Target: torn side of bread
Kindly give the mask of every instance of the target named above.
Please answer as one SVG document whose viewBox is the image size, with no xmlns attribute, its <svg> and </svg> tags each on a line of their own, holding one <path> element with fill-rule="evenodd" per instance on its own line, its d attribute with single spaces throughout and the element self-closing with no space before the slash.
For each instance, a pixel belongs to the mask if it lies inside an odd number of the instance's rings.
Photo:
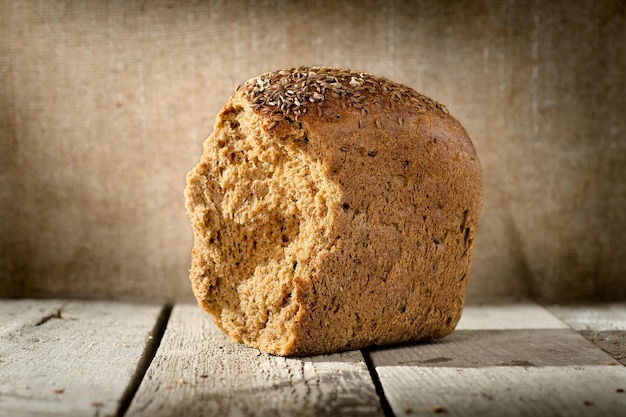
<svg viewBox="0 0 626 417">
<path fill-rule="evenodd" d="M 195 236 L 190 277 L 199 304 L 231 338 L 270 353 L 282 355 L 308 355 L 444 336 L 454 329 L 463 308 L 481 202 L 481 169 L 474 147 L 462 126 L 441 105 L 407 87 L 373 75 L 335 68 L 303 67 L 262 74 L 240 87 L 217 116 L 214 132 L 205 142 L 201 162 L 187 175 L 186 204 Z"/>
</svg>

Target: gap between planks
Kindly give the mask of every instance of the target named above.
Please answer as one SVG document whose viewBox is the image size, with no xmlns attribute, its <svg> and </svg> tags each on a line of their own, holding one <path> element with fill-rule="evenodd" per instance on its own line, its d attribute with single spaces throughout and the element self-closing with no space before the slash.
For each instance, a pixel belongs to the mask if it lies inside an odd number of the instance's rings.
<svg viewBox="0 0 626 417">
<path fill-rule="evenodd" d="M 373 365 L 395 416 L 429 416 L 436 414 L 451 416 L 519 416 L 523 415 L 580 416 L 621 416 L 626 408 L 626 368 L 619 364 L 610 356 L 577 332 L 577 322 L 583 321 L 593 327 L 591 318 L 602 323 L 620 323 L 618 327 L 626 325 L 622 315 L 611 312 L 611 320 L 597 318 L 598 310 L 584 308 L 553 313 L 533 303 L 468 306 L 455 332 L 443 339 L 417 344 L 372 349 L 371 354 Z"/>
<path fill-rule="evenodd" d="M 231 341 L 218 328 L 210 317 L 195 305 L 176 304 L 173 310 L 159 348 L 126 414 L 127 417 L 184 415 L 189 417 L 198 416 L 308 416 L 329 415 L 381 417 L 385 415 L 367 364 L 360 351 L 300 358 L 288 358 L 273 356 Z"/>
<path fill-rule="evenodd" d="M 113 416 L 122 414 L 126 402 L 130 401 L 135 385 L 140 383 L 142 374 L 159 339 L 158 331 L 165 321 L 164 307 L 160 305 L 136 304 L 109 301 L 23 300 L 0 300 L 0 416 L 72 416 L 76 415 Z"/>
<path fill-rule="evenodd" d="M 137 365 L 136 371 L 126 389 L 122 395 L 116 415 L 119 417 L 123 417 L 126 413 L 150 365 L 158 350 L 169 320 L 173 306 L 170 304 L 165 304 L 163 307 L 151 332 L 151 338 L 147 344 L 144 352 Z"/>
<path fill-rule="evenodd" d="M 623 406 L 623 397 L 616 395 L 625 370 L 595 346 L 586 342 L 568 318 L 533 303 L 468 306 L 455 333 L 440 341 L 399 346 L 366 349 L 360 352 L 369 378 L 379 403 L 374 415 L 395 416 L 445 413 L 451 415 L 516 415 L 520 413 L 548 413 L 560 409 L 556 414 L 586 415 L 592 405 L 597 415 L 610 415 Z M 311 387 L 300 393 L 293 389 L 288 395 L 283 394 L 283 400 L 296 393 L 296 401 L 307 404 L 307 410 L 286 406 L 282 408 L 272 396 L 272 381 L 263 381 L 259 387 L 242 389 L 236 384 L 222 390 L 205 386 L 199 389 L 197 383 L 189 381 L 189 369 L 198 369 L 191 366 L 183 366 L 175 360 L 167 366 L 167 352 L 156 360 L 156 370 L 151 373 L 129 415 L 167 415 L 172 412 L 194 415 L 263 415 L 269 412 L 275 415 L 312 415 L 338 411 L 331 407 L 319 408 L 320 398 L 316 401 L 309 398 Z M 216 366 L 215 359 L 227 357 L 226 347 L 232 350 L 217 374 L 231 374 L 225 378 L 255 379 L 255 373 L 273 361 L 302 361 L 268 356 L 246 347 L 231 343 L 196 306 L 184 307 L 184 315 L 203 331 L 206 339 L 220 346 L 208 362 Z M 375 408 L 358 408 L 361 399 L 341 410 L 341 414 L 366 415 Z M 185 340 L 194 329 L 181 329 L 181 323 L 174 323 L 174 332 Z M 274 377 L 285 383 L 284 369 L 274 363 Z M 241 369 L 241 361 L 251 361 L 254 365 L 249 369 Z M 299 364 L 302 380 L 306 379 L 304 362 Z M 563 379 L 573 379 L 568 387 L 561 383 Z M 181 399 L 187 397 L 187 403 L 180 405 Z M 209 369 L 206 364 L 199 364 L 201 369 Z M 588 383 L 594 387 L 589 390 L 584 388 Z M 579 400 L 587 393 L 588 400 Z M 154 382 L 165 383 L 159 388 Z M 435 381 L 444 381 L 442 387 Z M 201 398 L 200 403 L 190 399 Z M 201 351 L 192 354 L 203 356 Z M 361 369 L 361 378 L 366 373 Z"/>
<path fill-rule="evenodd" d="M 448 415 L 509 415 L 523 412 L 580 415 L 612 415 L 626 408 L 624 389 L 626 369 L 603 352 L 580 335 L 610 335 L 624 342 L 626 305 L 542 308 L 534 303 L 468 306 L 455 333 L 439 341 L 296 359 L 271 356 L 229 341 L 196 305 L 146 306 L 115 302 L 40 300 L 0 300 L 0 415 L 48 416 L 53 415 L 135 416 L 150 415 L 313 415 L 408 416 L 441 413 Z"/>
</svg>

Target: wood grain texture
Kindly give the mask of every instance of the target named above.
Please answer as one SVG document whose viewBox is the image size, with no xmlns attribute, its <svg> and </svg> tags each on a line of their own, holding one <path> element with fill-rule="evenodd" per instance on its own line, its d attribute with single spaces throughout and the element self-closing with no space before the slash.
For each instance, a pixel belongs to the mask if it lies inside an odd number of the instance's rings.
<svg viewBox="0 0 626 417">
<path fill-rule="evenodd" d="M 591 303 L 563 306 L 550 306 L 549 310 L 572 328 L 579 331 L 583 330 L 604 331 L 626 331 L 626 302 L 617 302 L 613 303 L 605 303 L 601 304 L 595 303 Z"/>
<path fill-rule="evenodd" d="M 18 337 L 24 331 L 39 325 L 52 318 L 58 318 L 61 310 L 67 302 L 62 300 L 34 300 L 24 299 L 22 300 L 0 300 L 0 336 L 3 340 Z"/>
<path fill-rule="evenodd" d="M 383 367 L 377 370 L 385 387 L 385 392 L 396 416 L 430 416 L 434 415 L 479 417 L 486 416 L 500 417 L 513 416 L 567 416 L 571 417 L 596 416 L 614 417 L 623 415 L 626 404 L 626 395 L 616 391 L 625 387 L 626 372 L 622 366 L 550 367 L 538 368 L 510 367 L 463 368 L 401 367 Z"/>
<path fill-rule="evenodd" d="M 570 326 L 622 364 L 626 366 L 626 303 L 620 303 L 591 304 L 571 306 L 553 306 L 549 309 L 557 316 Z"/>
<path fill-rule="evenodd" d="M 177 305 L 173 311 L 158 352 L 153 361 L 128 411 L 127 416 L 167 416 L 178 415 L 190 417 L 197 416 L 304 416 L 337 415 L 382 416 L 382 410 L 366 365 L 360 352 L 353 351 L 340 354 L 291 359 L 262 354 L 257 350 L 232 342 L 216 327 L 211 318 L 194 305 Z"/>
<path fill-rule="evenodd" d="M 612 362 L 611 358 L 579 334 L 570 330 L 482 330 L 478 331 L 457 331 L 445 338 L 423 343 L 377 349 L 372 353 L 375 366 L 395 366 L 399 365 L 429 367 L 450 367 L 459 368 L 472 367 L 479 368 L 499 366 L 523 366 L 527 367 L 603 365 Z"/>
<path fill-rule="evenodd" d="M 568 326 L 548 311 L 535 303 L 531 302 L 518 302 L 514 303 L 506 302 L 487 302 L 479 304 L 474 304 L 466 305 L 461 318 L 457 326 L 456 330 L 487 330 L 510 329 L 566 329 Z"/>
<path fill-rule="evenodd" d="M 126 390 L 131 384 L 143 354 L 151 340 L 151 334 L 163 307 L 152 305 L 138 305 L 110 302 L 98 302 L 21 300 L 17 301 L 1 300 L 0 305 L 0 409 L 0 416 L 96 416 L 115 415 Z"/>
<path fill-rule="evenodd" d="M 492 306 L 469 308 L 463 327 L 444 339 L 416 344 L 373 350 L 370 355 L 385 395 L 396 416 L 444 414 L 454 416 L 579 416 L 594 415 L 610 416 L 621 415 L 626 408 L 626 396 L 623 392 L 626 382 L 626 368 L 620 365 L 611 357 L 574 331 L 561 324 L 546 310 L 538 306 Z M 505 318 L 512 329 L 503 328 Z"/>
</svg>

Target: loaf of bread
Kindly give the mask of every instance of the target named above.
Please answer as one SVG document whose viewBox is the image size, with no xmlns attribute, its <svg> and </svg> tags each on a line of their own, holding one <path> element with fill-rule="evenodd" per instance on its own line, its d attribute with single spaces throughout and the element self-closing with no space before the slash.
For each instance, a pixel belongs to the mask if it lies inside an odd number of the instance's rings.
<svg viewBox="0 0 626 417">
<path fill-rule="evenodd" d="M 301 67 L 262 74 L 239 87 L 217 116 L 213 133 L 205 142 L 200 163 L 187 175 L 186 204 L 194 234 L 190 280 L 199 304 L 231 338 L 271 354 L 294 356 L 328 353 L 370 346 L 442 337 L 453 331 L 463 309 L 482 198 L 482 174 L 477 154 L 464 128 L 440 104 L 410 88 L 381 77 L 350 70 L 322 67 Z"/>
</svg>

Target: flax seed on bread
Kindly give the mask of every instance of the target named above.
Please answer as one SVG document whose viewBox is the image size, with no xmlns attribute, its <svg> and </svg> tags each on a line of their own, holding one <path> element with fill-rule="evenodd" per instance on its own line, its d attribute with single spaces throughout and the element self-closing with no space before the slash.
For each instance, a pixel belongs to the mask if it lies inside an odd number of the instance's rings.
<svg viewBox="0 0 626 417">
<path fill-rule="evenodd" d="M 190 280 L 199 304 L 231 338 L 272 354 L 301 356 L 444 336 L 453 330 L 460 317 L 468 283 L 477 224 L 482 204 L 482 180 L 480 163 L 467 132 L 442 105 L 408 87 L 371 74 L 326 67 L 301 67 L 262 74 L 239 87 L 217 116 L 214 131 L 206 141 L 200 163 L 188 174 L 185 197 L 194 235 Z"/>
</svg>

